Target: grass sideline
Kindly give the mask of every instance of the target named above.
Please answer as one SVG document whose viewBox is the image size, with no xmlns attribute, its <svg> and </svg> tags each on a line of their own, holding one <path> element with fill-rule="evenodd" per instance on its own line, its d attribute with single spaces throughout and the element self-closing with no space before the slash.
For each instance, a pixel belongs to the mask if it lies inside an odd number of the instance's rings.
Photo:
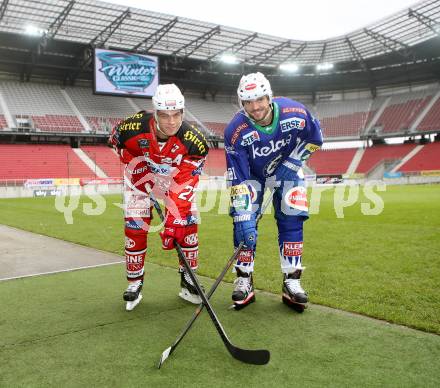
<svg viewBox="0 0 440 388">
<path fill-rule="evenodd" d="M 389 186 L 386 191 L 378 193 L 384 200 L 384 211 L 378 216 L 364 216 L 361 211 L 361 201 L 368 202 L 362 195 L 356 203 L 344 210 L 344 218 L 337 218 L 334 209 L 335 191 L 327 191 L 322 194 L 319 214 L 313 215 L 305 225 L 305 248 L 304 263 L 307 268 L 304 274 L 303 284 L 309 293 L 312 302 L 346 310 L 440 334 L 440 304 L 437 288 L 440 283 L 440 241 L 438 237 L 440 233 L 440 185 L 419 186 Z M 123 254 L 122 210 L 112 204 L 120 202 L 120 196 L 108 196 L 105 212 L 98 216 L 86 216 L 82 210 L 82 204 L 92 202 L 88 197 L 82 197 L 78 208 L 73 214 L 73 225 L 66 224 L 63 215 L 55 209 L 54 198 L 34 199 L 0 199 L 0 223 L 117 253 Z M 231 240 L 231 221 L 227 215 L 217 213 L 218 202 L 216 208 L 202 215 L 202 224 L 200 228 L 200 274 L 213 278 L 217 276 L 232 251 Z M 277 250 L 275 222 L 271 216 L 264 216 L 260 225 L 258 250 L 255 273 L 255 283 L 257 288 L 277 293 L 281 291 L 281 279 Z M 149 262 L 176 267 L 175 253 L 161 251 L 156 232 L 149 240 Z M 232 281 L 233 275 L 229 274 L 225 279 Z"/>
</svg>

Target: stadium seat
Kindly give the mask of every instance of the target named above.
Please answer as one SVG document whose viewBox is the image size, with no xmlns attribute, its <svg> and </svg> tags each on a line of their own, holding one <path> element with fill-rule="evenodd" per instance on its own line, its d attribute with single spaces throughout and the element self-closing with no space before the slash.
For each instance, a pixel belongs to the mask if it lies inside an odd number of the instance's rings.
<svg viewBox="0 0 440 388">
<path fill-rule="evenodd" d="M 421 150 L 403 165 L 399 169 L 398 171 L 407 173 L 412 172 L 429 171 L 436 170 L 440 171 L 440 142 L 436 142 L 425 144 Z"/>
<path fill-rule="evenodd" d="M 91 178 L 96 177 L 94 173 L 74 152 L 70 146 L 66 145 L 51 145 L 43 144 L 35 145 L 13 144 L 0 144 L 0 164 L 2 167 L 0 170 L 0 179 L 18 179 L 41 178 Z"/>
<path fill-rule="evenodd" d="M 415 148 L 415 144 L 398 144 L 396 145 L 378 145 L 369 147 L 365 150 L 358 166 L 355 173 L 362 173 L 367 174 L 371 172 L 376 167 L 381 163 L 388 161 L 393 161 L 402 159 L 406 155 Z"/>
</svg>

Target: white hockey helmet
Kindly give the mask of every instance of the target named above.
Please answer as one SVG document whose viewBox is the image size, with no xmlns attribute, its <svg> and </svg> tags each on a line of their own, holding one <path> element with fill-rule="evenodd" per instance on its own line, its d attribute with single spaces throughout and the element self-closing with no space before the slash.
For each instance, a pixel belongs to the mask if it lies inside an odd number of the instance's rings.
<svg viewBox="0 0 440 388">
<path fill-rule="evenodd" d="M 257 72 L 242 76 L 238 86 L 237 93 L 240 105 L 242 101 L 253 100 L 257 99 L 264 96 L 268 96 L 270 104 L 272 100 L 273 95 L 270 83 L 267 79 L 261 72 Z"/>
<path fill-rule="evenodd" d="M 155 111 L 164 110 L 183 110 L 185 105 L 184 97 L 181 92 L 179 88 L 174 84 L 164 84 L 158 86 L 154 95 L 152 98 L 153 106 Z"/>
</svg>

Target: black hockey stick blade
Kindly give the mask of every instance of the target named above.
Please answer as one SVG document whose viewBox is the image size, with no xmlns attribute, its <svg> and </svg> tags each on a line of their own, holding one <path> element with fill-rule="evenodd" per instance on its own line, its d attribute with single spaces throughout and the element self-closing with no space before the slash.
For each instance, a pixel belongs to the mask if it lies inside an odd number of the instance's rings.
<svg viewBox="0 0 440 388">
<path fill-rule="evenodd" d="M 229 351 L 232 356 L 236 359 L 245 363 L 256 365 L 263 365 L 267 364 L 270 360 L 270 352 L 267 350 L 261 349 L 263 350 L 249 350 L 236 347 L 230 343 L 225 343 L 225 344 Z"/>
</svg>

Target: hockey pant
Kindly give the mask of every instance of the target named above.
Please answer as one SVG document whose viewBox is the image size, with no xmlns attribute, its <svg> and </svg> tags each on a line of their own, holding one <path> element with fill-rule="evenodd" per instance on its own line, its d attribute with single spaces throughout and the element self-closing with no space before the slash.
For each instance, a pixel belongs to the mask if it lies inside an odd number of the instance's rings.
<svg viewBox="0 0 440 388">
<path fill-rule="evenodd" d="M 287 183 L 275 189 L 273 198 L 274 216 L 276 220 L 278 231 L 278 242 L 281 271 L 286 274 L 294 272 L 297 269 L 303 269 L 302 264 L 303 242 L 303 222 L 308 219 L 308 211 L 307 198 L 305 184 L 303 180 L 298 179 L 297 181 Z M 248 273 L 253 272 L 256 250 L 242 249 L 238 257 L 235 265 L 241 272 Z M 257 216 L 261 210 L 265 187 L 265 182 L 254 179 L 251 183 L 255 190 L 252 190 L 254 194 L 253 203 Z M 235 248 L 239 245 L 239 241 L 234 241 Z"/>
<path fill-rule="evenodd" d="M 144 266 L 147 250 L 148 237 L 152 216 L 152 207 L 149 195 L 133 187 L 126 185 L 124 194 L 125 210 L 125 255 L 127 279 L 130 281 L 143 280 L 144 276 Z M 185 255 L 192 269 L 197 269 L 198 263 L 198 224 L 184 226 L 184 235 L 180 244 Z M 183 263 L 179 262 L 179 268 L 183 271 Z"/>
</svg>

